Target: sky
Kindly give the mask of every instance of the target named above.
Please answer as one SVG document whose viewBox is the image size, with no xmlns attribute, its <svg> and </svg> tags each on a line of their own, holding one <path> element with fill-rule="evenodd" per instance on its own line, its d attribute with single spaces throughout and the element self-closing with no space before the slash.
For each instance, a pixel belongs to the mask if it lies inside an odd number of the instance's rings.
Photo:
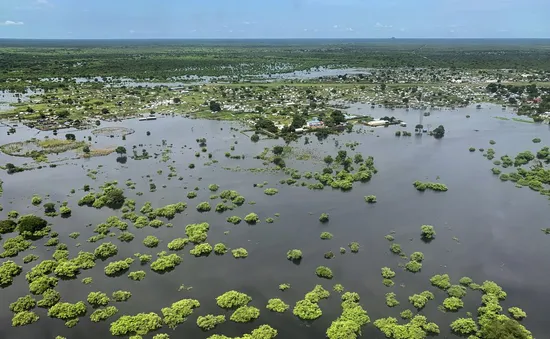
<svg viewBox="0 0 550 339">
<path fill-rule="evenodd" d="M 550 38 L 550 0 L 313 0 L 0 0 L 0 38 L 69 39 L 225 38 L 452 38 Z"/>
</svg>

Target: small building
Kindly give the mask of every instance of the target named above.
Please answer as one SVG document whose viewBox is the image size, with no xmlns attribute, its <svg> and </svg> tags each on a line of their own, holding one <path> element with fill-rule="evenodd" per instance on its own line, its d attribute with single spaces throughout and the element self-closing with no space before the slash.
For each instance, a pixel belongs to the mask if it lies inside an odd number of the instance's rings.
<svg viewBox="0 0 550 339">
<path fill-rule="evenodd" d="M 322 128 L 324 127 L 324 123 L 323 122 L 318 120 L 319 119 L 314 119 L 312 120 L 307 122 L 307 126 L 310 128 Z"/>
<path fill-rule="evenodd" d="M 366 123 L 368 124 L 366 125 L 374 127 L 383 126 L 389 123 L 388 121 L 384 120 L 373 120 Z"/>
</svg>

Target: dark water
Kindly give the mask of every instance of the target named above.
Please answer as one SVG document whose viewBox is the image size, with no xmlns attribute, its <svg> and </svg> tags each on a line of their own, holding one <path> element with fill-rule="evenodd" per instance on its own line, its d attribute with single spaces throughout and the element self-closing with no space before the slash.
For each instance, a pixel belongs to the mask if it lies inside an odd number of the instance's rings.
<svg viewBox="0 0 550 339">
<path fill-rule="evenodd" d="M 496 149 L 497 157 L 526 150 L 536 151 L 547 143 L 548 126 L 494 119 L 508 114 L 495 106 L 480 110 L 472 109 L 433 111 L 423 124 L 445 125 L 447 135 L 440 141 L 428 136 L 395 138 L 395 127 L 371 129 L 363 126 L 336 138 L 343 150 L 346 142 L 359 141 L 356 152 L 374 156 L 378 172 L 369 184 L 356 184 L 351 192 L 344 193 L 326 188 L 321 192 L 279 184 L 279 180 L 289 177 L 281 173 L 256 173 L 224 170 L 223 167 L 262 168 L 262 162 L 251 157 L 280 142 L 271 140 L 252 144 L 245 135 L 229 129 L 240 126 L 223 122 L 190 120 L 178 117 L 145 122 L 129 121 L 118 124 L 137 130 L 125 140 L 96 137 L 99 146 L 125 145 L 128 150 L 141 142 L 150 154 L 162 152 L 161 139 L 173 144 L 171 159 L 165 163 L 160 158 L 117 164 L 115 154 L 99 158 L 63 161 L 64 165 L 7 176 L 2 174 L 4 193 L 0 200 L 4 208 L 3 217 L 12 209 L 25 213 L 42 213 L 42 208 L 30 205 L 31 194 L 50 195 L 50 201 L 68 201 L 73 211 L 71 218 L 50 218 L 61 242 L 68 243 L 72 258 L 80 251 L 91 251 L 101 243 L 90 244 L 85 240 L 93 234 L 93 227 L 118 211 L 77 206 L 84 183 L 96 188 L 107 180 L 117 180 L 122 187 L 128 178 L 137 183 L 136 190 L 127 190 L 127 196 L 136 200 L 137 210 L 148 200 L 156 207 L 180 201 L 188 202 L 187 210 L 172 220 L 173 228 L 128 229 L 137 236 L 129 245 L 107 237 L 120 247 L 118 255 L 80 274 L 76 280 L 59 282 L 58 288 L 64 301 L 74 302 L 85 299 L 90 291 L 112 292 L 120 289 L 132 292 L 132 297 L 127 303 L 116 303 L 120 315 L 159 310 L 182 298 L 197 298 L 202 304 L 189 319 L 175 330 L 163 329 L 173 337 L 205 338 L 214 333 L 239 336 L 265 323 L 277 329 L 281 338 L 324 338 L 326 330 L 341 311 L 337 293 L 319 303 L 324 315 L 309 325 L 291 314 L 293 304 L 319 283 L 331 291 L 334 283 L 342 283 L 347 291 L 357 291 L 372 321 L 385 316 L 398 317 L 401 310 L 412 309 L 407 296 L 429 289 L 437 295 L 421 313 L 440 326 L 442 338 L 455 338 L 448 330 L 449 323 L 469 311 L 475 314 L 480 302 L 480 292 L 469 291 L 465 299 L 465 308 L 456 314 L 437 311 L 446 294 L 430 285 L 429 278 L 437 273 L 449 273 L 455 284 L 463 276 L 471 276 L 477 283 L 493 279 L 509 294 L 502 307 L 519 306 L 529 314 L 524 323 L 537 338 L 545 338 L 548 331 L 545 311 L 550 299 L 546 259 L 550 254 L 549 239 L 539 229 L 546 227 L 548 200 L 527 188 L 518 189 L 511 183 L 503 183 L 489 171 L 494 165 L 478 152 L 469 153 L 470 146 Z M 148 274 L 142 282 L 134 282 L 125 277 L 107 278 L 102 271 L 107 262 L 133 256 L 135 252 L 155 254 L 165 249 L 169 240 L 185 236 L 184 225 L 204 221 L 210 222 L 209 243 L 223 242 L 230 248 L 245 247 L 249 253 L 248 259 L 236 260 L 230 255 L 195 258 L 188 253 L 190 246 L 183 250 L 183 263 L 170 273 L 158 275 L 136 261 L 129 271 L 144 269 Z M 34 264 L 27 264 L 12 286 L 1 291 L 0 338 L 53 338 L 57 335 L 82 339 L 109 336 L 109 321 L 95 325 L 85 316 L 74 329 L 67 329 L 61 320 L 47 318 L 46 310 L 36 309 L 41 318 L 36 324 L 20 328 L 9 327 L 12 315 L 7 305 L 29 292 L 24 275 Z M 215 304 L 215 297 L 233 288 L 253 296 L 252 305 L 261 308 L 261 318 L 250 324 L 236 324 L 229 321 L 210 332 L 204 333 L 195 325 L 197 315 L 224 314 Z M 222 189 L 235 189 L 256 205 L 245 204 L 233 211 L 199 214 L 194 207 L 200 202 L 209 200 L 211 183 L 217 183 Z M 389 252 L 389 243 L 382 237 L 392 231 L 405 252 L 422 251 L 426 256 L 421 273 L 412 274 L 397 267 L 403 260 Z M 406 121 L 411 132 L 418 119 L 418 111 L 388 111 L 357 105 L 348 110 L 353 114 L 393 115 Z M 296 145 L 313 154 L 315 159 L 338 152 L 332 136 L 320 144 L 312 135 L 311 143 L 305 146 L 303 138 Z M 280 213 L 274 224 L 261 223 L 254 226 L 228 224 L 224 219 L 231 215 L 243 216 L 256 212 L 262 220 Z M 436 181 L 437 176 L 450 188 L 447 193 L 418 192 L 411 186 L 414 180 Z M 209 150 L 220 163 L 205 167 L 206 157 L 194 158 L 198 148 L 195 138 L 206 137 Z M 279 297 L 292 306 L 283 314 L 273 314 L 265 309 L 267 299 Z M 428 245 L 420 241 L 419 232 L 421 224 L 434 224 L 438 237 Z M 387 265 L 397 272 L 394 288 L 383 286 L 379 269 Z M 287 166 L 304 170 L 322 170 L 321 161 L 288 161 Z M 36 133 L 19 128 L 12 137 L 1 133 L 2 143 L 28 139 Z M 300 248 L 305 256 L 299 266 L 286 261 L 286 250 Z M 335 272 L 332 281 L 316 278 L 314 271 L 318 265 L 326 265 Z M 360 253 L 340 255 L 337 250 L 355 240 L 361 244 Z M 141 242 L 146 235 L 154 235 L 163 240 L 157 249 L 146 248 Z M 385 304 L 384 293 L 394 291 L 402 305 L 390 309 Z M 264 182 L 280 191 L 276 196 L 268 196 L 252 184 Z M 370 323 L 363 331 L 363 338 L 384 338 Z M 39 240 L 35 251 L 42 261 L 52 255 Z M 246 160 L 226 159 L 224 155 L 232 144 L 236 149 L 231 154 L 246 154 Z M 184 180 L 166 179 L 171 161 Z M 95 169 L 102 164 L 95 181 L 86 176 L 86 168 Z M 378 204 L 365 205 L 363 195 L 377 195 Z M 199 197 L 189 200 L 185 195 L 196 186 L 200 187 Z M 334 234 L 333 240 L 321 241 L 318 236 L 324 230 Z M 330 222 L 322 225 L 317 218 L 323 212 L 330 213 Z M 148 174 L 157 186 L 157 193 L 149 193 Z M 0 163 L 26 161 L 1 155 Z M 79 281 L 88 275 L 94 278 L 92 285 L 84 285 Z M 292 288 L 284 292 L 278 290 L 279 283 L 290 283 Z M 322 254 L 331 250 L 337 255 L 331 260 L 324 259 Z M 81 231 L 81 237 L 73 241 L 67 234 Z M 177 291 L 181 284 L 194 287 L 189 291 Z M 543 138 L 541 145 L 530 142 L 535 137 Z M 19 264 L 28 250 L 14 259 Z M 90 133 L 76 132 L 79 139 Z M 73 195 L 68 194 L 72 187 L 78 191 Z M 189 162 L 198 166 L 188 170 Z M 488 145 L 491 138 L 497 145 Z M 135 192 L 145 192 L 140 198 Z"/>
</svg>

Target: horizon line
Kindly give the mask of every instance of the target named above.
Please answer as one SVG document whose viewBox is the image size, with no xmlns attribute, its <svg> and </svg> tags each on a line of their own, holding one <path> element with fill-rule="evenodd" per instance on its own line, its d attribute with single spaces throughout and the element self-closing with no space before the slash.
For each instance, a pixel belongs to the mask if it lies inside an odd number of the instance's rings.
<svg viewBox="0 0 550 339">
<path fill-rule="evenodd" d="M 127 37 L 105 38 L 18 38 L 0 37 L 0 40 L 41 40 L 45 41 L 58 40 L 95 40 L 99 41 L 112 40 L 229 40 L 227 41 L 234 40 L 467 40 L 465 39 L 472 40 L 550 40 L 550 37 L 400 37 L 368 38 L 340 37 L 269 37 L 265 38 L 253 37 L 184 37 L 180 38 L 164 37 L 154 37 L 148 38 L 144 37 L 140 38 Z"/>
</svg>

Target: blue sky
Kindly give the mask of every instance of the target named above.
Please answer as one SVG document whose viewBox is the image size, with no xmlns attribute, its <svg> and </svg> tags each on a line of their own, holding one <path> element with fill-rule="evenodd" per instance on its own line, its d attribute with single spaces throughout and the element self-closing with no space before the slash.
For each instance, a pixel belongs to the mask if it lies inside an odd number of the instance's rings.
<svg viewBox="0 0 550 339">
<path fill-rule="evenodd" d="M 516 38 L 520 37 L 541 38 L 550 38 L 550 0 L 314 0 L 102 0 L 0 0 L 0 38 L 200 38 L 386 38 L 391 36 L 406 38 Z"/>
</svg>

